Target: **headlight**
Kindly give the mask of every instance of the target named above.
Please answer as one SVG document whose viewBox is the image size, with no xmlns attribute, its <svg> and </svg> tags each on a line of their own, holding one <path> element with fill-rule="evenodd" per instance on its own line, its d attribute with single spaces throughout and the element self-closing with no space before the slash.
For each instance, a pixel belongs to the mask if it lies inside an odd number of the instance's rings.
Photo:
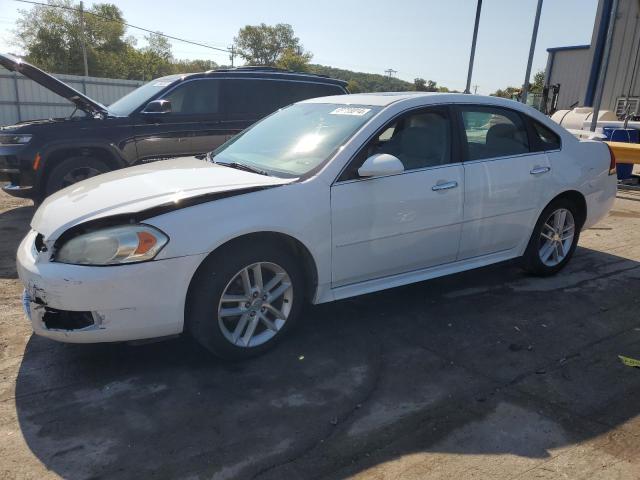
<svg viewBox="0 0 640 480">
<path fill-rule="evenodd" d="M 23 134 L 17 134 L 13 135 L 9 134 L 0 134 L 0 145 L 8 146 L 9 145 L 21 145 L 29 143 L 33 135 Z"/>
<path fill-rule="evenodd" d="M 77 236 L 64 243 L 54 256 L 54 261 L 63 263 L 87 265 L 108 265 L 132 263 L 153 259 L 168 242 L 168 237 L 157 229 L 147 225 L 138 224 L 100 229 L 95 231 Z"/>
</svg>

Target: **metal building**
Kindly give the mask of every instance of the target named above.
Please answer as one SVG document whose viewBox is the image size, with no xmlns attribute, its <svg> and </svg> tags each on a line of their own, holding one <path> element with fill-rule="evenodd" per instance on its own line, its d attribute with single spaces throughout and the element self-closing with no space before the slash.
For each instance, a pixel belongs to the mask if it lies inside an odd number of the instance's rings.
<svg viewBox="0 0 640 480">
<path fill-rule="evenodd" d="M 614 0 L 600 0 L 598 6 L 590 45 L 584 45 L 549 48 L 546 72 L 545 85 L 549 87 L 559 85 L 556 109 L 571 109 L 575 107 L 592 107 L 598 78 L 602 67 L 604 46 L 606 39 L 607 28 L 615 5 Z M 625 113 L 626 107 L 635 118 L 640 115 L 640 0 L 619 0 L 614 26 L 611 54 L 604 86 L 601 109 L 615 111 L 621 118 Z"/>
</svg>

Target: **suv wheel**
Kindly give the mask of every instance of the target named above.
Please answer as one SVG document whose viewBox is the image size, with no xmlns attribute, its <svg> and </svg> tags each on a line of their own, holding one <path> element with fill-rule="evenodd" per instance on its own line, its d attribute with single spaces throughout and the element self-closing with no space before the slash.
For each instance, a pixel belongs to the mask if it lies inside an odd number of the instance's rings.
<svg viewBox="0 0 640 480">
<path fill-rule="evenodd" d="M 52 169 L 48 177 L 45 188 L 45 195 L 48 196 L 61 189 L 85 179 L 110 171 L 109 166 L 103 161 L 90 157 L 79 156 L 75 157 L 67 158 Z"/>
</svg>

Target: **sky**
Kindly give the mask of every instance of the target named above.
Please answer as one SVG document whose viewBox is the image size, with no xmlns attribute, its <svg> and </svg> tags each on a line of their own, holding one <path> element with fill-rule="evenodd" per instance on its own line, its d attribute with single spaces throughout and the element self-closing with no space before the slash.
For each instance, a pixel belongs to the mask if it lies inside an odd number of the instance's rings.
<svg viewBox="0 0 640 480">
<path fill-rule="evenodd" d="M 229 47 L 240 28 L 248 24 L 290 23 L 306 49 L 313 53 L 313 62 L 335 67 L 380 74 L 390 68 L 397 71 L 396 77 L 409 81 L 417 77 L 433 80 L 452 89 L 464 90 L 477 0 L 328 0 L 309 2 L 298 0 L 253 0 L 231 1 L 207 0 L 106 0 L 119 6 L 128 23 L 217 47 Z M 537 0 L 483 0 L 472 85 L 477 85 L 478 94 L 488 94 L 499 88 L 523 85 Z M 598 0 L 544 0 L 531 75 L 545 67 L 547 58 L 546 48 L 590 43 Z M 0 0 L 0 52 L 21 52 L 12 42 L 12 33 L 19 10 L 31 7 L 13 0 Z M 173 53 L 176 58 L 202 58 L 225 64 L 230 63 L 227 54 L 172 40 Z M 139 39 L 138 46 L 144 45 L 144 31 L 129 29 L 127 33 Z M 85 6 L 100 2 L 85 0 Z"/>
</svg>

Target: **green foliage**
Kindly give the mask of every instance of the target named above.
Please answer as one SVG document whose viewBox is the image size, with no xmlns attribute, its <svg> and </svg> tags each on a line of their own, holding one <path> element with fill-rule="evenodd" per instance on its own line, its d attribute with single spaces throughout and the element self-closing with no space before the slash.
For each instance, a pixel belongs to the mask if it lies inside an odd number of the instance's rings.
<svg viewBox="0 0 640 480">
<path fill-rule="evenodd" d="M 426 91 L 426 80 L 422 78 L 417 78 L 415 79 L 414 80 L 414 89 L 417 91 Z"/>
<path fill-rule="evenodd" d="M 364 92 L 362 87 L 357 80 L 352 79 L 348 81 L 347 88 L 350 93 L 360 93 Z"/>
<path fill-rule="evenodd" d="M 414 81 L 414 90 L 418 91 L 435 92 L 440 91 L 440 88 L 444 88 L 448 91 L 445 87 L 438 87 L 436 82 L 432 80 L 426 80 L 422 78 L 416 78 Z"/>
<path fill-rule="evenodd" d="M 534 76 L 534 80 L 533 82 L 530 86 L 530 92 L 535 93 L 542 93 L 544 85 L 545 77 L 545 70 L 539 70 Z"/>
<path fill-rule="evenodd" d="M 119 8 L 112 4 L 104 3 L 94 5 L 83 14 L 89 75 L 100 77 L 135 79 L 147 80 L 172 73 L 187 73 L 215 68 L 215 63 L 203 60 L 175 60 L 172 55 L 170 42 L 159 34 L 151 34 L 145 38 L 149 44 L 143 48 L 136 48 L 134 38 L 125 36 L 124 18 Z M 28 10 L 21 10 L 16 24 L 15 37 L 16 43 L 26 51 L 26 60 L 49 72 L 79 75 L 84 75 L 82 51 L 82 32 L 79 12 L 72 10 L 78 7 L 70 0 L 49 0 L 48 4 L 66 8 L 52 8 L 39 4 Z"/>
<path fill-rule="evenodd" d="M 540 70 L 534 75 L 533 79 L 533 83 L 529 83 L 529 93 L 542 93 L 544 85 L 545 75 L 545 70 Z M 503 89 L 499 89 L 489 95 L 499 97 L 511 99 L 518 96 L 522 90 L 519 88 L 510 86 Z"/>
<path fill-rule="evenodd" d="M 306 68 L 312 57 L 311 52 L 305 52 L 298 37 L 296 37 L 291 25 L 282 23 L 272 26 L 262 23 L 258 25 L 247 25 L 239 30 L 238 34 L 234 39 L 234 44 L 239 54 L 249 65 L 276 66 L 289 69 Z"/>
<path fill-rule="evenodd" d="M 504 89 L 499 89 L 489 95 L 499 97 L 510 99 L 512 99 L 515 95 L 517 96 L 520 92 L 520 88 L 509 86 L 511 87 L 507 87 Z"/>
<path fill-rule="evenodd" d="M 158 33 L 146 35 L 147 45 L 139 49 L 133 37 L 127 36 L 122 13 L 117 6 L 107 3 L 99 3 L 91 6 L 84 15 L 85 33 L 89 71 L 91 76 L 145 80 L 176 73 L 190 73 L 214 69 L 218 66 L 213 62 L 205 60 L 180 60 L 173 57 L 169 40 Z M 263 24 L 253 26 L 248 25 L 240 29 L 234 41 L 239 55 L 250 65 L 274 66 L 288 70 L 314 73 L 348 81 L 349 92 L 409 91 L 414 90 L 437 91 L 449 91 L 444 87 L 437 86 L 436 81 L 417 79 L 412 83 L 379 74 L 357 72 L 309 63 L 313 55 L 303 48 L 291 25 L 281 24 L 271 26 Z M 15 33 L 16 43 L 26 51 L 26 60 L 49 72 L 80 75 L 84 74 L 82 51 L 82 32 L 77 5 L 70 0 L 48 0 L 49 5 L 66 8 L 52 8 L 42 5 L 37 5 L 28 10 L 21 10 Z"/>
<path fill-rule="evenodd" d="M 30 10 L 21 10 L 17 23 L 16 37 L 17 43 L 25 49 L 27 59 L 46 70 L 80 75 L 84 73 L 81 39 L 80 15 L 68 8 L 77 8 L 70 0 L 51 0 L 50 4 L 67 8 L 51 8 L 40 5 L 35 6 Z M 123 20 L 121 12 L 116 6 L 107 4 L 97 4 L 87 10 L 116 21 L 105 21 L 93 15 L 84 14 L 85 33 L 89 71 L 98 76 L 104 76 L 102 56 L 113 57 L 126 54 L 129 45 L 124 38 L 124 26 L 117 22 Z M 106 65 L 114 63 L 114 58 L 107 58 Z"/>
<path fill-rule="evenodd" d="M 309 63 L 312 56 L 308 51 L 301 54 L 291 48 L 287 48 L 282 54 L 276 63 L 278 68 L 300 72 L 306 72 L 308 69 Z"/>
<path fill-rule="evenodd" d="M 384 75 L 358 72 L 310 63 L 308 72 L 323 75 L 347 81 L 350 86 L 356 86 L 359 92 L 405 91 L 410 91 L 414 89 L 413 83 L 408 82 L 395 78 L 390 78 Z M 350 89 L 354 94 L 356 92 Z"/>
</svg>

